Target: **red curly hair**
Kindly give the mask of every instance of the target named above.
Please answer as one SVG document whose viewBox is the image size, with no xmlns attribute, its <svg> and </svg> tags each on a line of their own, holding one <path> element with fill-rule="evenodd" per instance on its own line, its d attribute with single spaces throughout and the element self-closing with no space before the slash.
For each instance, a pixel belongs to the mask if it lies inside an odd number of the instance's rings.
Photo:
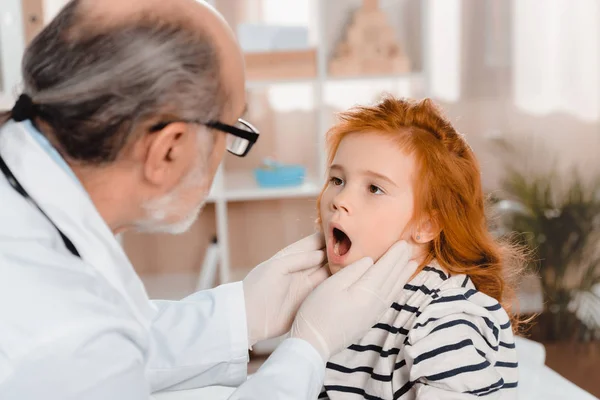
<svg viewBox="0 0 600 400">
<path fill-rule="evenodd" d="M 404 153 L 414 155 L 416 170 L 413 180 L 415 210 L 412 223 L 422 220 L 422 216 L 427 215 L 434 218 L 441 232 L 430 242 L 422 267 L 434 259 L 451 274 L 468 274 L 478 290 L 497 300 L 509 314 L 515 331 L 519 324 L 512 311 L 515 299 L 514 281 L 523 269 L 524 253 L 519 247 L 495 239 L 488 230 L 479 164 L 473 152 L 462 135 L 456 131 L 449 121 L 430 99 L 415 101 L 387 97 L 374 106 L 358 106 L 340 114 L 340 121 L 327 132 L 328 165 L 330 165 L 343 138 L 352 133 L 370 132 L 393 138 Z M 317 210 L 319 214 L 321 200 L 326 184 L 317 200 Z M 320 213 L 317 222 L 320 227 Z"/>
</svg>

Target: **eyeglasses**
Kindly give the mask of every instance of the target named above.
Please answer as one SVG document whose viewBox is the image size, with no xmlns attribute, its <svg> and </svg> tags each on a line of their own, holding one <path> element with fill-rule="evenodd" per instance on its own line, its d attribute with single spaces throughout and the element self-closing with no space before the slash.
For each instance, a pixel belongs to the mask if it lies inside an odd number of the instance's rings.
<svg viewBox="0 0 600 400">
<path fill-rule="evenodd" d="M 259 131 L 252 125 L 248 122 L 242 119 L 240 119 L 233 125 L 224 124 L 218 121 L 212 121 L 207 123 L 196 120 L 179 120 L 159 123 L 154 125 L 150 129 L 151 132 L 155 132 L 165 128 L 168 125 L 175 122 L 181 122 L 194 123 L 202 125 L 227 133 L 227 150 L 231 153 L 239 157 L 245 157 L 258 139 L 259 135 Z"/>
<path fill-rule="evenodd" d="M 237 156 L 242 157 L 246 156 L 259 137 L 259 132 L 253 125 L 242 119 L 238 119 L 235 125 L 232 126 L 218 122 L 210 122 L 205 125 L 207 126 L 221 131 L 227 133 L 227 150 L 231 153 Z"/>
</svg>

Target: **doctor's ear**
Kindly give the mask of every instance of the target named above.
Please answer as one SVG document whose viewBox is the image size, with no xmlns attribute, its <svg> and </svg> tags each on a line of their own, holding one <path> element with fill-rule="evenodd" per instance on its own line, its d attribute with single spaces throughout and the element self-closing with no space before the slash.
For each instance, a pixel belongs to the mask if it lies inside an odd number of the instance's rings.
<svg viewBox="0 0 600 400">
<path fill-rule="evenodd" d="M 194 142 L 195 136 L 190 129 L 188 124 L 183 122 L 175 122 L 167 125 L 159 131 L 148 133 L 147 150 L 145 154 L 143 171 L 146 179 L 156 185 L 162 185 L 173 186 L 185 175 L 194 161 L 196 154 L 196 143 Z"/>
<path fill-rule="evenodd" d="M 430 242 L 436 238 L 441 232 L 441 228 L 436 218 L 436 214 L 432 213 L 431 215 L 427 215 L 419 221 L 416 225 L 415 229 L 413 229 L 412 236 L 413 241 L 418 244 L 424 244 Z"/>
</svg>

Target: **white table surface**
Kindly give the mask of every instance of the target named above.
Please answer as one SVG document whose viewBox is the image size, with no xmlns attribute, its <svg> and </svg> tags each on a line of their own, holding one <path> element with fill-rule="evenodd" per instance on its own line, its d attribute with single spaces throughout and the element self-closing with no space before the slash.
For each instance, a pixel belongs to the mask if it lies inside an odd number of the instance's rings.
<svg viewBox="0 0 600 400">
<path fill-rule="evenodd" d="M 519 370 L 520 376 L 518 389 L 519 399 L 528 400 L 599 400 L 585 391 L 544 365 L 545 359 L 545 349 L 541 344 L 525 339 L 517 338 L 517 346 L 519 357 Z M 213 387 L 183 391 L 158 393 L 153 395 L 153 400 L 190 400 L 194 399 L 211 400 L 225 400 L 235 389 L 222 387 Z"/>
</svg>

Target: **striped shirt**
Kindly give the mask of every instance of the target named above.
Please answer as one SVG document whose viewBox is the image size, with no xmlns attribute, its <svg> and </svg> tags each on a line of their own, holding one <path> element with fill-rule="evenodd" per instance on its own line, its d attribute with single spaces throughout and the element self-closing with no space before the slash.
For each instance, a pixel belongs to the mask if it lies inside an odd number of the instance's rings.
<svg viewBox="0 0 600 400">
<path fill-rule="evenodd" d="M 470 278 L 465 275 L 449 275 L 433 262 L 405 286 L 401 296 L 384 315 L 379 323 L 372 327 L 360 341 L 332 357 L 327 365 L 324 387 L 319 399 L 366 399 L 370 400 L 389 399 L 466 399 L 481 396 L 491 399 L 517 399 L 518 366 L 514 339 L 508 315 L 496 300 L 476 290 Z"/>
</svg>

